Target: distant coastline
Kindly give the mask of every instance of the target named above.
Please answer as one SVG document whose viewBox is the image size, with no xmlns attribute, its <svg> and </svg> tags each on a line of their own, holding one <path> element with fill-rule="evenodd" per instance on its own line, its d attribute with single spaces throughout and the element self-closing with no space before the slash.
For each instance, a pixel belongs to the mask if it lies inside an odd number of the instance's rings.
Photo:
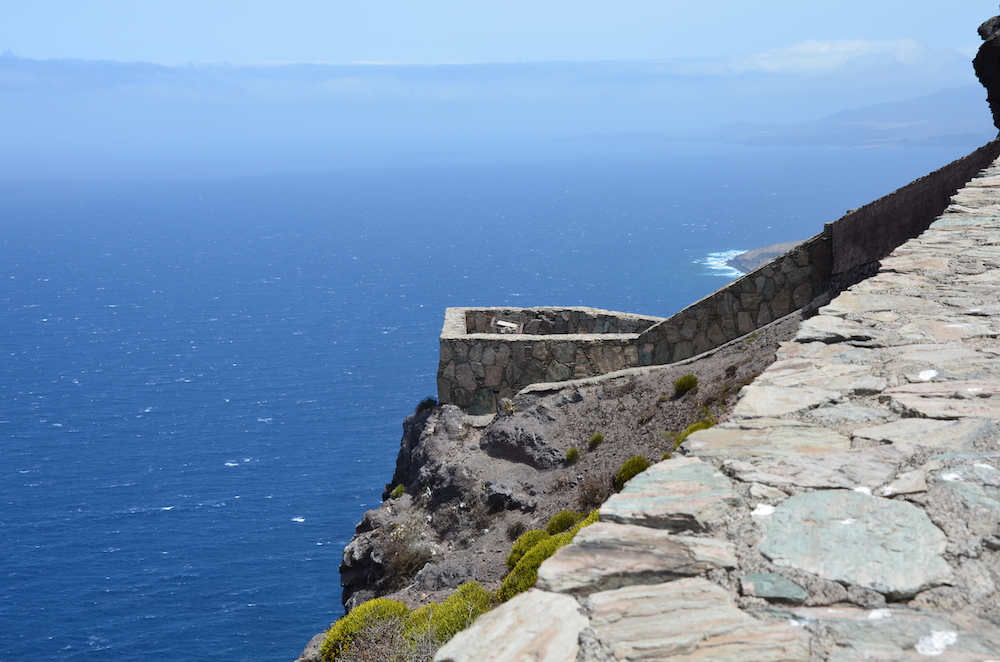
<svg viewBox="0 0 1000 662">
<path fill-rule="evenodd" d="M 733 257 L 726 261 L 726 265 L 735 269 L 745 274 L 753 270 L 768 261 L 790 250 L 801 243 L 803 243 L 799 240 L 784 242 L 747 251 Z"/>
</svg>

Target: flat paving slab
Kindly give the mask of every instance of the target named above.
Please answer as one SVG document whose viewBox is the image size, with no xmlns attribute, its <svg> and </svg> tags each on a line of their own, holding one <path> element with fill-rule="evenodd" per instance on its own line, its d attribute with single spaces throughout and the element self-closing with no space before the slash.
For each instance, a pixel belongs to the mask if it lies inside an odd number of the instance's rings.
<svg viewBox="0 0 1000 662">
<path fill-rule="evenodd" d="M 599 522 L 581 530 L 570 545 L 564 547 L 542 564 L 539 570 L 537 586 L 545 590 L 583 595 L 638 584 L 655 584 L 684 577 L 700 575 L 717 568 L 733 568 L 738 564 L 733 544 L 720 540 L 675 535 L 667 531 L 632 525 Z"/>
<path fill-rule="evenodd" d="M 815 574 L 825 579 L 876 591 L 894 599 L 909 597 L 925 589 L 950 583 L 953 578 L 953 571 L 943 557 L 947 542 L 945 535 L 922 510 L 911 504 L 844 490 L 827 490 L 796 495 L 781 503 L 764 523 L 765 535 L 757 549 L 776 565 L 791 567 Z"/>
<path fill-rule="evenodd" d="M 692 578 L 656 585 L 631 587 L 593 594 L 589 599 L 593 612 L 591 624 L 606 655 L 615 660 L 669 660 L 689 662 L 790 662 L 810 659 L 808 631 L 786 623 L 765 623 L 738 609 L 726 591 L 704 579 Z"/>
<path fill-rule="evenodd" d="M 743 500 L 733 489 L 731 481 L 713 466 L 695 457 L 680 457 L 655 464 L 628 482 L 620 493 L 613 495 L 600 508 L 600 521 L 637 525 L 672 531 L 678 533 L 690 531 L 697 532 L 704 531 L 731 509 L 743 505 Z"/>
</svg>

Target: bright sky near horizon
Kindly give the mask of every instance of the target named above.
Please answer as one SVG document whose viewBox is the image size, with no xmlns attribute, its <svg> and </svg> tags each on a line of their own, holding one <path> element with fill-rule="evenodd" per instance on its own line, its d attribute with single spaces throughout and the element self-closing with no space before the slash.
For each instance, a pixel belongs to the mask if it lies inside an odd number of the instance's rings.
<svg viewBox="0 0 1000 662">
<path fill-rule="evenodd" d="M 709 0 L 695 3 L 676 0 L 511 0 L 489 2 L 469 0 L 282 0 L 0 0 L 0 50 L 33 59 L 73 58 L 171 64 L 194 62 L 387 62 L 433 64 L 451 62 L 466 63 L 726 57 L 786 49 L 803 42 L 916 40 L 929 48 L 970 52 L 980 43 L 974 28 L 998 11 L 997 3 L 983 0 L 754 0 Z"/>
</svg>

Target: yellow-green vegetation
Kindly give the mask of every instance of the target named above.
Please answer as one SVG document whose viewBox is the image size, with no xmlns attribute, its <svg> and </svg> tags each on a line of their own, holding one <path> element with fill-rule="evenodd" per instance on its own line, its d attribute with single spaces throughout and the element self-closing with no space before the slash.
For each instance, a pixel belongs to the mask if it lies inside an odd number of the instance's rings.
<svg viewBox="0 0 1000 662">
<path fill-rule="evenodd" d="M 625 484 L 634 477 L 651 466 L 650 462 L 646 457 L 637 455 L 630 458 L 622 464 L 614 479 L 615 486 L 617 491 L 621 491 Z"/>
<path fill-rule="evenodd" d="M 465 629 L 480 615 L 491 609 L 494 604 L 494 596 L 477 582 L 468 582 L 458 587 L 454 593 L 441 603 L 432 603 L 415 610 L 406 621 L 404 633 L 407 639 L 414 641 L 424 638 L 430 638 L 440 646 L 447 642 L 456 634 Z"/>
<path fill-rule="evenodd" d="M 565 454 L 565 458 L 568 463 L 572 464 L 577 462 L 580 457 L 580 453 L 578 449 L 574 447 L 570 447 Z"/>
<path fill-rule="evenodd" d="M 697 389 L 698 385 L 698 380 L 696 376 L 692 374 L 686 374 L 674 380 L 674 397 L 680 397 L 691 391 Z"/>
<path fill-rule="evenodd" d="M 401 497 L 405 492 L 405 488 L 403 484 L 397 484 L 394 488 L 390 493 L 390 497 L 393 499 L 397 499 Z"/>
<path fill-rule="evenodd" d="M 384 598 L 376 598 L 360 605 L 343 617 L 334 622 L 328 631 L 320 649 L 321 658 L 327 662 L 332 662 L 349 651 L 352 641 L 362 630 L 379 622 L 394 618 L 404 619 L 410 615 L 410 609 L 404 603 Z"/>
<path fill-rule="evenodd" d="M 568 510 L 563 510 L 554 515 L 548 522 L 546 528 L 546 532 L 550 535 L 555 535 L 561 533 L 570 529 L 587 516 L 587 513 Z"/>
<path fill-rule="evenodd" d="M 392 645 L 400 648 L 391 652 L 391 660 L 411 659 L 406 650 L 435 650 L 449 641 L 454 635 L 468 627 L 477 617 L 490 609 L 495 603 L 494 596 L 477 582 L 468 582 L 458 587 L 454 593 L 442 603 L 431 603 L 412 612 L 404 603 L 384 598 L 377 598 L 360 605 L 331 626 L 320 649 L 321 658 L 326 662 L 331 662 L 352 656 L 352 643 L 362 638 L 366 630 L 378 632 L 377 626 L 385 622 L 403 635 Z"/>
<path fill-rule="evenodd" d="M 538 529 L 531 529 L 522 534 L 515 540 L 507 557 L 506 562 L 509 570 L 512 570 L 526 553 L 541 541 L 550 537 L 546 531 Z"/>
<path fill-rule="evenodd" d="M 588 439 L 588 449 L 592 450 L 605 441 L 605 435 L 602 433 L 595 433 Z"/>
<path fill-rule="evenodd" d="M 676 451 L 689 435 L 697 431 L 711 428 L 716 424 L 716 420 L 713 414 L 708 408 L 703 406 L 700 413 L 701 418 L 680 433 L 670 432 L 661 432 L 661 435 L 673 446 L 664 455 L 662 459 L 670 459 L 672 453 Z"/>
<path fill-rule="evenodd" d="M 598 511 L 595 510 L 568 531 L 554 536 L 547 536 L 543 538 L 523 555 L 511 571 L 504 579 L 501 586 L 496 595 L 498 602 L 504 602 L 533 586 L 537 580 L 538 569 L 543 561 L 551 556 L 560 548 L 570 543 L 578 531 L 585 527 L 598 521 Z"/>
</svg>

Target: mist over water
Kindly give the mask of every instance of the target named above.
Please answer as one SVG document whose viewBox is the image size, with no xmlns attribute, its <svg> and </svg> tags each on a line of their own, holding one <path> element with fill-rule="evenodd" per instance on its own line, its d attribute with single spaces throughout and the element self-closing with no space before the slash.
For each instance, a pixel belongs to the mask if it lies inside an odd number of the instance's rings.
<svg viewBox="0 0 1000 662">
<path fill-rule="evenodd" d="M 4 232 L 0 238 L 0 297 L 5 323 L 0 329 L 0 528 L 5 543 L 0 553 L 0 660 L 127 660 L 151 656 L 165 662 L 217 657 L 233 660 L 293 660 L 311 637 L 341 613 L 338 568 L 343 550 L 364 510 L 376 507 L 393 468 L 402 420 L 423 397 L 434 394 L 438 334 L 447 305 L 582 305 L 666 316 L 718 288 L 734 275 L 717 268 L 726 253 L 814 235 L 828 222 L 966 153 L 956 148 L 873 150 L 785 148 L 577 146 L 529 160 L 475 160 L 333 170 L 281 176 L 65 181 L 0 185 Z"/>
</svg>

